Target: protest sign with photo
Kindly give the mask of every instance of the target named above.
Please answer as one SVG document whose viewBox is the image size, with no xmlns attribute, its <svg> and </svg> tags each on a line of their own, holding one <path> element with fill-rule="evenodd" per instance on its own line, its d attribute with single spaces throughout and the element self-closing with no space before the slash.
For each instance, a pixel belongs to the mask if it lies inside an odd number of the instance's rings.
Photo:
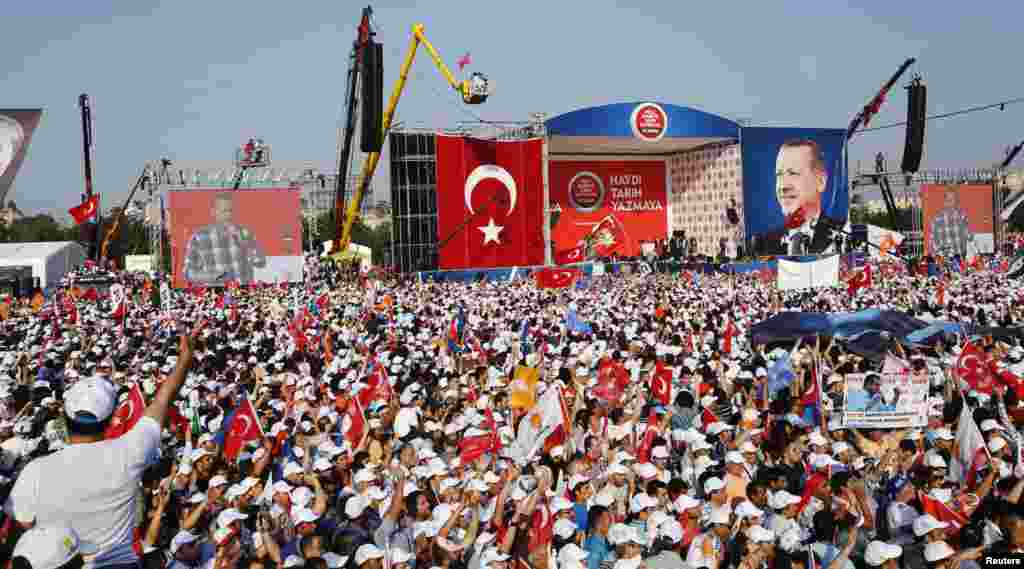
<svg viewBox="0 0 1024 569">
<path fill-rule="evenodd" d="M 927 369 L 920 373 L 916 372 L 904 361 L 891 356 L 887 356 L 881 373 L 851 374 L 846 375 L 843 417 L 843 425 L 847 428 L 903 428 L 922 427 L 927 424 L 928 410 L 927 404 L 929 381 Z"/>
</svg>

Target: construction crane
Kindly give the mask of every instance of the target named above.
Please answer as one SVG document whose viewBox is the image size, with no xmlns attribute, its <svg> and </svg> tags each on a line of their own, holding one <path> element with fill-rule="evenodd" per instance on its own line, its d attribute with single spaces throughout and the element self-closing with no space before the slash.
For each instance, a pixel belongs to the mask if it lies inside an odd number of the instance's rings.
<svg viewBox="0 0 1024 569">
<path fill-rule="evenodd" d="M 403 91 L 418 48 L 422 45 L 427 51 L 436 66 L 449 84 L 461 97 L 465 104 L 480 104 L 486 101 L 490 93 L 487 77 L 479 73 L 472 73 L 468 80 L 459 81 L 444 62 L 438 52 L 425 36 L 423 24 L 414 24 L 411 31 L 412 35 L 405 59 L 383 115 L 381 140 L 386 141 L 398 103 Z M 335 251 L 346 251 L 351 241 L 351 231 L 368 187 L 380 159 L 380 152 L 372 152 L 367 154 L 353 197 L 349 202 L 339 233 Z"/>
</svg>

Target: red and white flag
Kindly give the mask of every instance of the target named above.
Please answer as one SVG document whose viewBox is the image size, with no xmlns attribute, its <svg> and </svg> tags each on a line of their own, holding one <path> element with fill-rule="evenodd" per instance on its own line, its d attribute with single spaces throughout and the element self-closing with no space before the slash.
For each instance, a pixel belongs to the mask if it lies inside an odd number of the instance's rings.
<svg viewBox="0 0 1024 569">
<path fill-rule="evenodd" d="M 995 385 L 988 365 L 988 355 L 977 345 L 968 341 L 964 346 L 957 361 L 955 371 L 957 376 L 969 384 L 972 389 L 990 396 Z"/>
<path fill-rule="evenodd" d="M 976 479 L 977 469 L 987 462 L 987 448 L 982 434 L 975 421 L 969 406 L 965 404 L 960 415 L 956 437 L 956 441 L 959 452 L 957 459 L 954 463 L 955 467 L 950 469 L 950 474 L 955 480 L 967 483 L 970 488 Z"/>
<path fill-rule="evenodd" d="M 446 269 L 476 267 L 504 267 L 544 265 L 545 243 L 539 228 L 544 218 L 544 202 L 542 141 L 538 139 L 519 141 L 491 141 L 458 136 L 437 135 L 436 139 L 438 200 L 437 235 L 443 244 L 439 251 L 439 268 Z"/>
<path fill-rule="evenodd" d="M 146 405 L 143 393 L 138 383 L 135 383 L 129 391 L 126 398 L 121 402 L 115 410 L 111 421 L 104 434 L 105 439 L 112 439 L 117 438 L 129 431 L 136 425 L 143 415 L 145 411 Z"/>
<path fill-rule="evenodd" d="M 80 225 L 92 219 L 97 213 L 99 194 L 95 194 L 79 205 L 69 209 L 69 213 L 74 219 L 76 223 Z"/>
<path fill-rule="evenodd" d="M 660 360 L 656 362 L 654 373 L 651 375 L 650 386 L 652 397 L 662 405 L 668 406 L 671 402 L 672 380 L 672 370 L 665 366 Z"/>
<path fill-rule="evenodd" d="M 359 402 L 358 398 L 352 398 L 349 402 L 345 412 L 342 424 L 342 428 L 345 437 L 349 442 L 353 449 L 357 448 L 361 441 L 366 430 L 366 420 L 363 408 Z"/>
<path fill-rule="evenodd" d="M 577 246 L 566 250 L 556 252 L 554 256 L 554 260 L 557 265 L 564 265 L 582 262 L 586 260 L 586 247 L 583 243 Z"/>
<path fill-rule="evenodd" d="M 536 279 L 537 287 L 546 289 L 555 288 L 565 288 L 571 286 L 576 279 L 581 275 L 581 271 L 577 269 L 546 268 L 541 270 L 536 273 Z"/>
<path fill-rule="evenodd" d="M 234 461 L 240 450 L 249 442 L 262 440 L 265 435 L 256 412 L 247 395 L 225 426 L 225 433 L 223 449 L 224 455 Z"/>
</svg>

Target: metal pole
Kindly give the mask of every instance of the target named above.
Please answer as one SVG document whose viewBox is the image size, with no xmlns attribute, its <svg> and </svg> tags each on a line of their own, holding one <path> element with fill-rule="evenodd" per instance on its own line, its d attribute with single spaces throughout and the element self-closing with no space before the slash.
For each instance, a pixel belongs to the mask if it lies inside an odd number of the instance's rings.
<svg viewBox="0 0 1024 569">
<path fill-rule="evenodd" d="M 83 93 L 79 97 L 79 102 L 82 120 L 85 193 L 86 201 L 93 196 L 93 188 L 91 154 L 92 140 L 92 132 L 91 109 L 88 95 Z M 97 200 L 95 219 L 95 232 L 92 238 L 93 242 L 89 245 L 89 258 L 95 260 L 98 254 L 99 246 L 100 221 L 101 219 L 99 201 Z"/>
</svg>

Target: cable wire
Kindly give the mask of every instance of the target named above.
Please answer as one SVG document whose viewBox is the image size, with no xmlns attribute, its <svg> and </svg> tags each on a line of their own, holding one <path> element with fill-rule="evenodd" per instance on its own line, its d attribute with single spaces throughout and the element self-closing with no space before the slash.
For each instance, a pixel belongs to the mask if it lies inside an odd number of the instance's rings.
<svg viewBox="0 0 1024 569">
<path fill-rule="evenodd" d="M 1000 110 L 1004 110 L 1006 106 L 1020 103 L 1024 103 L 1024 97 L 1017 98 L 995 103 L 963 109 L 951 112 L 928 116 L 924 119 L 927 121 L 951 117 L 994 108 L 1000 108 Z M 855 134 L 856 135 L 868 132 L 882 130 L 907 125 L 907 121 L 893 123 L 869 128 L 859 129 Z"/>
</svg>

